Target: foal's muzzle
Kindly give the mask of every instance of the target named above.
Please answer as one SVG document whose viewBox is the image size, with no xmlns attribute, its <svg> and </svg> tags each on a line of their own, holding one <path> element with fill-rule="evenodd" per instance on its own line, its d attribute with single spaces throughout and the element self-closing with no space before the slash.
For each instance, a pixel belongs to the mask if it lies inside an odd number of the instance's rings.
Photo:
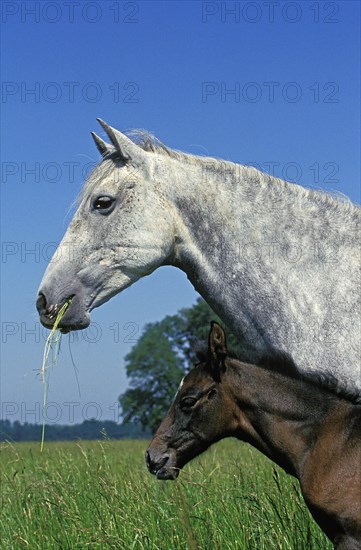
<svg viewBox="0 0 361 550">
<path fill-rule="evenodd" d="M 146 457 L 146 462 L 149 472 L 156 475 L 157 479 L 166 480 L 175 480 L 179 473 L 179 468 L 175 468 L 175 461 L 173 456 L 165 454 L 159 454 L 153 449 L 149 448 L 146 452 L 145 459 Z"/>
</svg>

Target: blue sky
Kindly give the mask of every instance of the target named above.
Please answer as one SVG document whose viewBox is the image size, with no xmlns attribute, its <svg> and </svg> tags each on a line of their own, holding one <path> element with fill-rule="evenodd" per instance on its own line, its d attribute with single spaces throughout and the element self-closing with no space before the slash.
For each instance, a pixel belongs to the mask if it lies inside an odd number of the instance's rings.
<svg viewBox="0 0 361 550">
<path fill-rule="evenodd" d="M 197 154 L 205 154 L 252 165 L 303 185 L 342 193 L 360 203 L 360 68 L 359 64 L 360 10 L 359 2 L 336 2 L 141 2 L 6 2 L 2 2 L 2 178 L 1 182 L 2 204 L 2 350 L 1 385 L 2 417 L 31 422 L 41 420 L 42 386 L 37 371 L 41 365 L 46 330 L 39 325 L 34 305 L 37 289 L 55 244 L 59 242 L 72 216 L 71 204 L 81 187 L 86 173 L 100 159 L 90 137 L 90 130 L 99 130 L 95 118 L 100 117 L 119 129 L 146 128 L 171 147 Z M 94 327 L 63 340 L 58 366 L 51 372 L 48 416 L 64 424 L 90 417 L 115 419 L 117 397 L 127 387 L 123 359 L 146 325 L 195 302 L 196 294 L 182 272 L 164 267 L 93 312 Z M 70 347 L 78 372 L 79 388 L 70 356 Z"/>
</svg>

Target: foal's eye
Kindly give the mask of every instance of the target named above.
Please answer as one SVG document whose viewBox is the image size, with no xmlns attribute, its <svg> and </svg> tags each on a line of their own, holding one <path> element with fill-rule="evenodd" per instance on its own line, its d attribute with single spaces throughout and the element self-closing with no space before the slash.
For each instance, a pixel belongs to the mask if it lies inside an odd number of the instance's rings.
<svg viewBox="0 0 361 550">
<path fill-rule="evenodd" d="M 210 399 L 214 397 L 217 393 L 217 390 L 214 388 L 212 388 L 209 392 L 207 397 L 209 398 L 207 399 Z"/>
<path fill-rule="evenodd" d="M 198 400 L 197 398 L 193 397 L 186 397 L 182 399 L 180 404 L 181 408 L 186 408 L 184 409 L 190 408 L 194 406 Z"/>
<path fill-rule="evenodd" d="M 102 213 L 109 213 L 115 201 L 115 199 L 111 197 L 107 196 L 98 196 L 93 202 L 93 209 L 100 211 L 102 211 Z"/>
</svg>

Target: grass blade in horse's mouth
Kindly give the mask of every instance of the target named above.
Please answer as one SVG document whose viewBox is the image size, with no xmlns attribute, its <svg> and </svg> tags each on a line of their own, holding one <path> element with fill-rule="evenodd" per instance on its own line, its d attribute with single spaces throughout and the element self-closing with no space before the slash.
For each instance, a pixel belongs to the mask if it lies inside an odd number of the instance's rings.
<svg viewBox="0 0 361 550">
<path fill-rule="evenodd" d="M 57 314 L 54 324 L 48 337 L 45 344 L 42 367 L 41 367 L 40 371 L 44 388 L 43 405 L 43 421 L 42 425 L 41 452 L 43 451 L 45 431 L 45 417 L 47 398 L 47 386 L 46 373 L 50 367 L 54 367 L 56 365 L 60 347 L 61 333 L 58 326 L 72 300 L 72 296 L 65 301 L 65 302 Z M 49 359 L 50 351 L 52 351 L 51 357 Z"/>
</svg>

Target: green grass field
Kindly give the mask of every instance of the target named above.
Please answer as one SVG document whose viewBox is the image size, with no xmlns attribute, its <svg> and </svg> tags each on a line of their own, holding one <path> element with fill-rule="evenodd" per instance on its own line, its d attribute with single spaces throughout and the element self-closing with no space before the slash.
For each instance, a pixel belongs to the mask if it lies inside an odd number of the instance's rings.
<svg viewBox="0 0 361 550">
<path fill-rule="evenodd" d="M 333 548 L 313 520 L 304 504 L 298 488 L 298 483 L 249 446 L 234 440 L 227 440 L 217 444 L 206 453 L 186 466 L 176 482 L 158 481 L 146 471 L 144 458 L 147 441 L 105 441 L 99 442 L 45 443 L 45 450 L 40 455 L 40 444 L 30 443 L 12 444 L 2 443 L 0 447 L 1 493 L 2 500 L 0 522 L 1 549 L 28 548 L 32 550 L 61 549 L 195 549 L 260 549 L 324 550 Z"/>
</svg>

